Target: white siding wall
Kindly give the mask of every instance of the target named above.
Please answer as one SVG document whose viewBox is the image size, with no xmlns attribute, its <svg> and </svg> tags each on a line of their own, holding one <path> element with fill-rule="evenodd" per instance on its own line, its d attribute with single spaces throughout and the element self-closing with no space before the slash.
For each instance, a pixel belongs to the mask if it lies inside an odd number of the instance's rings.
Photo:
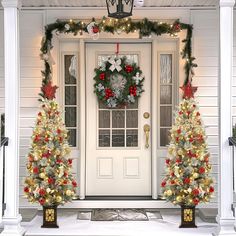
<svg viewBox="0 0 236 236">
<path fill-rule="evenodd" d="M 40 89 L 41 83 L 41 70 L 44 68 L 39 56 L 40 52 L 41 39 L 43 34 L 44 22 L 44 13 L 39 11 L 35 11 L 33 12 L 21 12 L 20 17 L 20 48 L 21 62 L 20 81 L 21 85 L 20 94 L 20 157 L 20 203 L 25 202 L 25 199 L 22 199 L 23 191 L 23 178 L 26 174 L 26 166 L 25 164 L 27 159 L 26 156 L 27 155 L 30 142 L 30 138 L 32 134 L 32 128 L 34 124 L 38 110 L 39 103 L 38 100 L 38 94 Z"/>
<path fill-rule="evenodd" d="M 200 109 L 206 128 L 211 156 L 211 160 L 213 164 L 213 175 L 217 182 L 218 162 L 218 101 L 217 94 L 218 72 L 218 24 L 217 12 L 208 10 L 193 10 L 186 14 L 183 21 L 187 22 L 191 21 L 194 26 L 193 54 L 197 59 L 198 68 L 194 71 L 196 75 L 193 81 L 194 85 L 198 86 L 197 99 L 199 101 Z M 44 20 L 45 11 L 22 11 L 20 18 L 21 74 L 21 98 L 20 121 L 20 194 L 23 195 L 22 186 L 23 177 L 27 174 L 25 164 L 29 146 L 32 130 L 38 109 L 38 94 L 41 83 L 41 70 L 43 65 L 39 58 L 41 38 L 43 34 Z M 3 15 L 0 10 L 0 112 L 3 108 L 4 102 L 3 59 Z M 236 67 L 234 73 L 234 114 L 236 123 Z M 21 206 L 27 206 L 26 200 L 21 198 Z M 164 157 L 159 169 L 164 170 Z M 162 14 L 172 16 L 168 10 Z M 212 201 L 217 203 L 217 197 Z M 50 15 L 48 11 L 47 17 L 50 19 Z M 68 14 L 64 10 L 63 15 Z M 236 66 L 236 58 L 233 63 Z M 155 19 L 156 14 L 152 15 Z M 189 20 L 186 15 L 190 16 Z M 236 53 L 236 45 L 234 49 Z"/>
<path fill-rule="evenodd" d="M 212 175 L 217 183 L 218 163 L 218 117 L 218 50 L 219 46 L 218 35 L 218 14 L 216 10 L 208 11 L 210 10 L 203 11 L 195 10 L 191 10 L 191 22 L 194 28 L 193 49 L 193 54 L 196 58 L 196 62 L 198 66 L 195 70 L 195 76 L 193 80 L 194 85 L 198 86 L 198 90 L 196 94 L 197 101 L 199 102 L 200 110 L 206 129 L 207 139 L 211 156 L 211 161 L 213 165 L 212 171 Z M 217 197 L 212 200 L 212 202 L 217 202 Z M 216 190 L 215 195 L 217 196 L 218 189 L 216 185 Z"/>
</svg>

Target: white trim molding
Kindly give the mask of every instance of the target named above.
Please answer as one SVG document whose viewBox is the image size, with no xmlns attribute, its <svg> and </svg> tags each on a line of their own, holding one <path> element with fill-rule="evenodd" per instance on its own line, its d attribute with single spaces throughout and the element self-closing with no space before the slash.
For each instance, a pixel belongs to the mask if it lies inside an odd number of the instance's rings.
<svg viewBox="0 0 236 236">
<path fill-rule="evenodd" d="M 19 81 L 19 70 L 20 66 L 19 51 L 19 23 L 18 8 L 20 1 L 12 0 L 5 0 L 2 2 L 4 9 L 4 40 L 5 74 L 5 133 L 9 140 L 8 146 L 6 147 L 5 176 L 5 194 L 6 208 L 3 219 L 4 229 L 1 235 L 5 235 L 20 236 L 24 234 L 24 230 L 20 224 L 22 218 L 19 212 L 19 96 L 19 90 L 20 86 Z"/>
<path fill-rule="evenodd" d="M 219 144 L 220 158 L 219 160 L 220 170 L 218 182 L 219 184 L 219 204 L 217 220 L 218 224 L 217 232 L 214 233 L 214 235 L 235 235 L 234 226 L 234 218 L 232 209 L 233 197 L 233 180 L 232 157 L 232 152 L 228 142 L 228 138 L 232 135 L 231 98 L 232 80 L 233 57 L 232 53 L 233 49 L 233 7 L 236 0 L 220 0 L 219 4 L 220 24 L 219 34 L 220 38 L 219 80 Z"/>
<path fill-rule="evenodd" d="M 7 8 L 21 8 L 22 6 L 22 1 L 20 0 L 2 0 L 2 5 L 4 9 Z"/>
</svg>

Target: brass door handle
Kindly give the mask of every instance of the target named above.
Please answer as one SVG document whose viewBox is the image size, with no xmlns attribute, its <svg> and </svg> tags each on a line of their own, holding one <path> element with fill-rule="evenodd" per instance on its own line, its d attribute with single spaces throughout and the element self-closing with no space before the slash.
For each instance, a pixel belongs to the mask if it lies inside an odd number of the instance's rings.
<svg viewBox="0 0 236 236">
<path fill-rule="evenodd" d="M 148 148 L 149 148 L 149 137 L 150 129 L 150 125 L 146 124 L 145 124 L 143 128 L 145 133 L 146 140 L 145 147 Z"/>
</svg>

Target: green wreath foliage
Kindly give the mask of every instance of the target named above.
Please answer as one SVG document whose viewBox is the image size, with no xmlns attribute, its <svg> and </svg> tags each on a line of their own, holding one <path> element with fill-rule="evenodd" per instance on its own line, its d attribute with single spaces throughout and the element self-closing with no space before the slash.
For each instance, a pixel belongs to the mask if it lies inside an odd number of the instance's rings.
<svg viewBox="0 0 236 236">
<path fill-rule="evenodd" d="M 142 76 L 142 72 L 135 62 L 130 63 L 125 56 L 123 57 L 116 56 L 112 56 L 107 59 L 103 64 L 94 70 L 95 74 L 94 78 L 95 82 L 94 87 L 94 91 L 98 98 L 98 100 L 102 102 L 106 107 L 111 108 L 116 108 L 123 107 L 129 104 L 135 103 L 135 102 L 141 95 L 144 91 L 142 87 L 143 87 L 144 77 Z"/>
</svg>

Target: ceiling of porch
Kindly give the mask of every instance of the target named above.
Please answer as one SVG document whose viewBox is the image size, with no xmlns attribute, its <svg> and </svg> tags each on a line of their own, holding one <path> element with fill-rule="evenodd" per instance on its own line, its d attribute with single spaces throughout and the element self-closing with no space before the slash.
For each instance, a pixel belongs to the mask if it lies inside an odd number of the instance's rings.
<svg viewBox="0 0 236 236">
<path fill-rule="evenodd" d="M 106 1 L 104 0 L 22 0 L 23 6 L 24 7 L 105 7 L 106 5 Z M 135 6 L 138 7 L 214 7 L 218 4 L 219 0 L 135 0 Z"/>
</svg>

